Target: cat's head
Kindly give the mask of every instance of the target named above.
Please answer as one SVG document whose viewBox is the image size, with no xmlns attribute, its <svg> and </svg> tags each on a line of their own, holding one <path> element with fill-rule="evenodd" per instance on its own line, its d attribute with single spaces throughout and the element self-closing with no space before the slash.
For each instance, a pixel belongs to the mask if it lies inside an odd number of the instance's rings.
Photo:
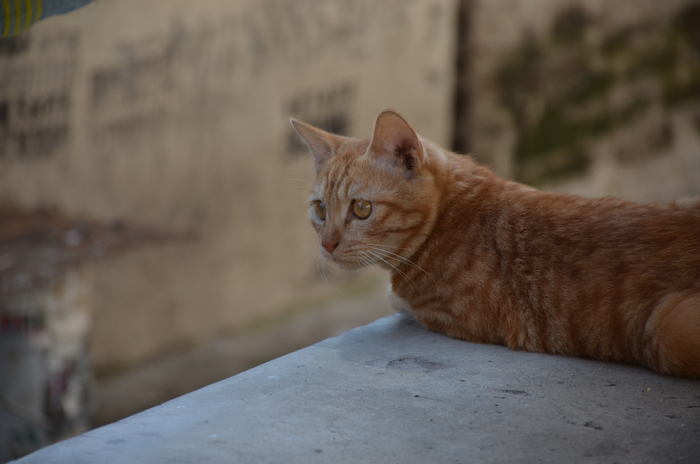
<svg viewBox="0 0 700 464">
<path fill-rule="evenodd" d="M 359 139 L 331 134 L 295 119 L 290 121 L 313 155 L 316 178 L 309 200 L 309 217 L 317 232 L 322 256 L 344 268 L 351 269 L 375 263 L 389 269 L 409 259 L 431 230 L 437 212 L 438 196 L 434 175 L 429 168 L 431 154 L 413 128 L 397 113 L 387 110 L 378 116 L 371 139 Z"/>
</svg>

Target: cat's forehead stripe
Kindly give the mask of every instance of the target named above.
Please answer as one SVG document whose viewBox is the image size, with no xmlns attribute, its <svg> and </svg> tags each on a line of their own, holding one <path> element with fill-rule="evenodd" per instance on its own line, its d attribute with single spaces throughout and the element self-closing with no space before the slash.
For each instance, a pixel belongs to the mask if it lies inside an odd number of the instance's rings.
<svg viewBox="0 0 700 464">
<path fill-rule="evenodd" d="M 332 165 L 325 177 L 327 182 L 324 191 L 328 193 L 337 191 L 337 186 L 338 182 L 342 180 L 342 177 L 339 171 L 344 167 L 337 164 Z"/>
<path fill-rule="evenodd" d="M 346 197 L 355 197 L 360 190 L 361 190 L 365 183 L 362 179 L 356 179 L 351 182 L 348 183 L 348 187 L 346 191 Z"/>
<path fill-rule="evenodd" d="M 334 193 L 338 193 L 344 190 L 347 195 L 347 190 L 348 186 L 351 182 L 348 174 L 352 160 L 347 157 L 339 157 L 329 171 L 325 177 L 327 182 L 324 190 L 327 194 Z"/>
<path fill-rule="evenodd" d="M 318 198 L 324 198 L 324 201 L 328 201 L 333 197 L 340 199 L 346 199 L 356 197 L 366 185 L 365 180 L 352 174 L 352 169 L 356 164 L 359 154 L 363 153 L 368 144 L 368 140 L 358 140 L 351 143 L 346 146 L 342 147 L 338 154 L 332 158 L 325 172 L 314 187 L 313 192 Z"/>
<path fill-rule="evenodd" d="M 312 190 L 312 200 L 314 200 L 319 199 L 323 197 L 323 193 L 325 190 L 326 179 L 322 178 L 319 182 L 315 183 Z"/>
<path fill-rule="evenodd" d="M 353 178 L 353 176 L 347 176 L 341 180 L 336 192 L 337 196 L 341 197 L 346 199 L 355 197 L 365 185 L 364 179 L 358 178 Z"/>
</svg>

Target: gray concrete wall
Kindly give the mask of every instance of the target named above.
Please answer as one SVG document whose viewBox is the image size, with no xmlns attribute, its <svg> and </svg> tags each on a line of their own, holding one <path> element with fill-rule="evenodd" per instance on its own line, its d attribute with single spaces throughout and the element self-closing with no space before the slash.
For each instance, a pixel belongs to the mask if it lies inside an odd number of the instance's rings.
<svg viewBox="0 0 700 464">
<path fill-rule="evenodd" d="M 424 135 L 445 144 L 451 137 L 455 0 L 392 1 L 280 0 L 104 0 L 68 15 L 46 20 L 0 46 L 0 201 L 25 208 L 53 207 L 68 215 L 82 215 L 107 220 L 117 216 L 133 223 L 174 230 L 195 230 L 200 239 L 192 245 L 152 249 L 117 258 L 94 269 L 94 304 L 93 360 L 98 367 L 130 364 L 170 350 L 244 329 L 295 306 L 331 296 L 336 292 L 318 273 L 315 236 L 306 219 L 306 198 L 312 169 L 307 153 L 295 140 L 288 119 L 291 115 L 345 134 L 366 136 L 378 112 L 390 106 L 404 113 Z M 338 277 L 332 285 L 343 288 L 348 282 Z M 370 273 L 353 279 L 374 279 Z"/>
</svg>

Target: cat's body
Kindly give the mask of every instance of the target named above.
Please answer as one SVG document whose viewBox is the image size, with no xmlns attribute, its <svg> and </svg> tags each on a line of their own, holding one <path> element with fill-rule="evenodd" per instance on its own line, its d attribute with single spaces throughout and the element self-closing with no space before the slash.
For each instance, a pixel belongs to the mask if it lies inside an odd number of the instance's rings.
<svg viewBox="0 0 700 464">
<path fill-rule="evenodd" d="M 691 201 L 668 204 L 641 205 L 613 198 L 593 199 L 542 191 L 499 178 L 466 156 L 452 154 L 417 136 L 411 127 L 394 112 L 381 113 L 370 141 L 335 136 L 295 121 L 295 126 L 316 157 L 317 182 L 312 193 L 310 217 L 319 234 L 323 256 L 348 269 L 374 263 L 392 270 L 392 302 L 395 308 L 409 310 L 426 327 L 449 336 L 475 342 L 503 344 L 515 349 L 638 363 L 668 374 L 700 378 L 700 203 Z"/>
</svg>

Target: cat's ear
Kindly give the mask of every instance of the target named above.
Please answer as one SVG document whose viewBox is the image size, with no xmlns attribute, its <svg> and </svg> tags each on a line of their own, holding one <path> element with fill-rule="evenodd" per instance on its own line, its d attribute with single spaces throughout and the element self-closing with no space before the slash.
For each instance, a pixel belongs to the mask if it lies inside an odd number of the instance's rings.
<svg viewBox="0 0 700 464">
<path fill-rule="evenodd" d="M 375 123 L 373 136 L 368 153 L 378 160 L 394 169 L 400 169 L 406 178 L 413 178 L 419 171 L 425 159 L 424 148 L 415 131 L 406 120 L 394 111 L 386 110 L 379 115 Z"/>
<path fill-rule="evenodd" d="M 329 158 L 335 155 L 338 148 L 346 139 L 345 137 L 329 133 L 301 121 L 293 119 L 290 119 L 291 124 L 304 142 L 309 148 L 314 158 L 314 167 L 317 174 Z"/>
</svg>

